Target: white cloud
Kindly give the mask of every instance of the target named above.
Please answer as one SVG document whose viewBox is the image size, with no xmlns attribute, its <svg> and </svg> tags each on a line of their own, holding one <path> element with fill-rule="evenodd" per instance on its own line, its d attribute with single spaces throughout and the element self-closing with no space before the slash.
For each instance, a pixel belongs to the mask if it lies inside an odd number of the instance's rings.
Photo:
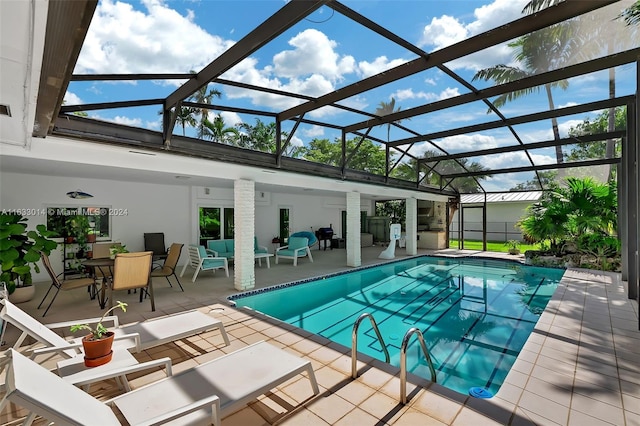
<svg viewBox="0 0 640 426">
<path fill-rule="evenodd" d="M 407 61 L 404 59 L 394 59 L 390 60 L 385 56 L 381 56 L 376 58 L 373 62 L 363 61 L 358 62 L 358 68 L 360 75 L 364 78 L 372 76 L 380 73 L 384 71 L 401 65 Z"/>
<path fill-rule="evenodd" d="M 142 119 L 138 118 L 132 118 L 124 116 L 117 116 L 112 119 L 107 119 L 107 121 L 111 121 L 118 124 L 121 124 L 129 126 L 137 127 L 141 127 L 142 123 Z"/>
<path fill-rule="evenodd" d="M 431 22 L 425 26 L 418 46 L 432 50 L 438 50 L 456 43 L 519 18 L 523 16 L 521 12 L 528 0 L 496 0 L 491 3 L 475 9 L 473 15 L 474 19 L 469 22 L 464 22 L 457 18 L 447 15 L 432 18 Z M 503 63 L 511 63 L 513 51 L 503 44 L 460 59 L 449 65 L 453 68 L 465 68 L 476 70 Z"/>
<path fill-rule="evenodd" d="M 439 93 L 427 92 L 420 91 L 416 92 L 411 89 L 402 89 L 398 90 L 390 96 L 393 97 L 400 101 L 408 99 L 423 99 L 430 102 L 433 101 L 445 99 L 457 96 L 461 95 L 460 94 L 457 88 L 450 88 L 448 87 Z"/>
<path fill-rule="evenodd" d="M 184 17 L 158 0 L 142 0 L 147 11 L 136 11 L 131 5 L 118 1 L 104 0 L 99 2 L 74 72 L 79 73 L 123 73 L 186 72 L 192 69 L 198 71 L 234 43 L 210 34 L 193 22 L 193 12 Z"/>
<path fill-rule="evenodd" d="M 222 111 L 220 115 L 224 121 L 226 127 L 234 127 L 236 124 L 244 122 L 243 121 L 238 114 L 234 112 Z"/>
<path fill-rule="evenodd" d="M 79 105 L 84 103 L 79 96 L 71 92 L 67 91 L 64 96 L 63 103 L 65 105 Z"/>
<path fill-rule="evenodd" d="M 340 56 L 335 50 L 337 43 L 329 38 L 323 33 L 314 29 L 308 29 L 289 39 L 289 44 L 296 49 L 278 52 L 273 58 L 273 72 L 279 76 L 297 79 L 301 76 L 310 74 L 322 76 L 334 82 L 342 79 L 344 74 L 352 73 L 355 69 L 355 59 L 351 56 Z"/>
<path fill-rule="evenodd" d="M 302 134 L 307 137 L 312 138 L 322 136 L 324 133 L 324 128 L 320 126 L 314 125 L 312 127 L 306 128 L 302 130 Z"/>
<path fill-rule="evenodd" d="M 303 141 L 295 135 L 291 137 L 290 141 L 290 145 L 295 147 L 299 147 L 304 145 Z"/>
</svg>

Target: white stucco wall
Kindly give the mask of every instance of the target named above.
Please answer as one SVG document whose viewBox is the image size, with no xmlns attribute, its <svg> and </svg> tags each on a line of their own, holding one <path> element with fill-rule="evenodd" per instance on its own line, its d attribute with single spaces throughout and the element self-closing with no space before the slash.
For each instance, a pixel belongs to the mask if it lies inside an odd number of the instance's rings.
<svg viewBox="0 0 640 426">
<path fill-rule="evenodd" d="M 63 206 L 102 206 L 120 210 L 126 210 L 126 214 L 112 217 L 111 230 L 112 240 L 122 242 L 132 251 L 144 249 L 143 233 L 148 232 L 164 232 L 166 246 L 178 241 L 186 245 L 198 242 L 198 208 L 202 206 L 234 208 L 234 189 L 210 187 L 207 195 L 204 187 L 127 182 L 97 179 L 87 179 L 0 172 L 0 209 L 43 209 L 50 205 Z M 308 195 L 297 195 L 285 193 L 273 193 L 256 191 L 255 229 L 259 244 L 273 251 L 271 240 L 278 232 L 279 208 L 290 207 L 290 232 L 315 230 L 332 225 L 336 236 L 342 236 L 341 221 L 341 212 L 346 209 L 346 197 L 330 197 L 315 195 L 311 190 Z M 76 200 L 67 197 L 66 193 L 78 189 L 91 193 L 94 197 L 90 199 Z M 57 272 L 62 272 L 62 250 L 56 250 L 51 256 L 52 264 Z M 46 215 L 29 216 L 29 228 L 46 223 Z M 372 202 L 362 202 L 362 209 L 372 214 Z M 34 281 L 47 281 L 46 272 L 34 275 Z M 179 264 L 188 260 L 184 249 Z"/>
</svg>

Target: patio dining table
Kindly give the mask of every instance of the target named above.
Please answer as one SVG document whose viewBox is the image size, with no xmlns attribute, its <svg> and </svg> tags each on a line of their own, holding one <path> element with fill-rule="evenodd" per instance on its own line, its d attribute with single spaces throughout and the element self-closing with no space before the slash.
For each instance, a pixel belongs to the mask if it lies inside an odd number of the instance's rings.
<svg viewBox="0 0 640 426">
<path fill-rule="evenodd" d="M 115 260 L 110 258 L 95 258 L 91 259 L 87 259 L 82 262 L 83 266 L 91 269 L 94 279 L 98 279 L 99 278 L 96 273 L 96 269 L 100 271 L 102 276 L 102 280 L 100 288 L 96 290 L 96 294 L 100 308 L 104 309 L 106 305 L 106 294 L 107 280 L 113 273 L 113 267 L 115 263 Z"/>
</svg>

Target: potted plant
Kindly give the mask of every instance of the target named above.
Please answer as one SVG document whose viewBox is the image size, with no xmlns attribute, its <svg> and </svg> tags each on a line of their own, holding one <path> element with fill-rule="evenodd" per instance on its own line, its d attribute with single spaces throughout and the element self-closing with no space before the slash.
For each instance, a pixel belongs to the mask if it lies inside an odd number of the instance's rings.
<svg viewBox="0 0 640 426">
<path fill-rule="evenodd" d="M 517 255 L 521 253 L 520 252 L 519 247 L 521 243 L 517 240 L 509 240 L 503 244 L 509 248 L 508 250 L 509 254 L 513 255 Z"/>
<path fill-rule="evenodd" d="M 37 262 L 41 259 L 41 252 L 49 255 L 57 246 L 57 242 L 48 238 L 57 236 L 55 232 L 47 230 L 45 225 L 39 223 L 34 230 L 27 230 L 27 218 L 17 214 L 1 214 L 0 219 L 0 265 L 1 269 L 0 282 L 4 283 L 10 295 L 18 289 L 25 289 L 20 291 L 30 292 L 32 297 L 34 289 L 32 285 L 32 266 L 36 273 L 40 272 Z M 14 303 L 26 301 L 24 296 L 17 299 L 13 298 Z"/>
<path fill-rule="evenodd" d="M 110 257 L 111 259 L 115 259 L 117 253 L 126 253 L 130 252 L 126 249 L 126 245 L 117 243 L 119 244 L 113 244 L 109 249 L 110 253 Z"/>
<path fill-rule="evenodd" d="M 94 367 L 108 363 L 112 357 L 112 346 L 114 338 L 114 333 L 105 328 L 102 323 L 106 315 L 118 308 L 125 312 L 127 304 L 118 300 L 115 305 L 106 311 L 93 328 L 88 324 L 75 324 L 70 327 L 71 332 L 86 330 L 90 333 L 82 338 L 82 342 L 84 350 L 84 362 L 87 367 Z"/>
</svg>

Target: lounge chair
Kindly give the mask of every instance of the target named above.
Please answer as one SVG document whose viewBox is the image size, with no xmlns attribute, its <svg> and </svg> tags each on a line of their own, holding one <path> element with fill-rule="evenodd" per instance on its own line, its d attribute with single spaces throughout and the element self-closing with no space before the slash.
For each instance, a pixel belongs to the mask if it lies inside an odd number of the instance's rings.
<svg viewBox="0 0 640 426">
<path fill-rule="evenodd" d="M 289 237 L 288 244 L 287 246 L 284 246 L 277 249 L 275 254 L 276 258 L 276 264 L 278 264 L 280 258 L 293 259 L 293 265 L 297 267 L 297 262 L 299 257 L 303 257 L 308 256 L 310 261 L 313 262 L 313 260 L 309 246 L 308 242 L 308 238 L 300 237 Z"/>
<path fill-rule="evenodd" d="M 195 270 L 192 279 L 194 283 L 200 271 L 212 270 L 215 272 L 216 269 L 224 269 L 227 277 L 229 277 L 228 264 L 227 258 L 223 257 L 215 257 L 207 253 L 207 251 L 204 246 L 190 245 L 188 248 L 189 262 L 184 265 L 180 274 L 180 277 L 182 277 L 188 265 L 192 266 Z"/>
<path fill-rule="evenodd" d="M 220 425 L 220 419 L 288 380 L 306 371 L 313 392 L 311 397 L 320 393 L 311 363 L 263 341 L 243 348 L 208 362 L 113 398 L 104 403 L 70 385 L 13 349 L 9 349 L 7 355 L 11 359 L 7 369 L 6 394 L 0 405 L 0 411 L 9 401 L 31 411 L 25 423 L 29 423 L 37 415 L 59 424 L 80 425 L 94 424 L 107 425 L 120 425 L 120 422 L 110 407 L 116 407 L 130 425 L 145 424 L 163 424 L 178 418 L 181 424 L 202 423 Z"/>
<path fill-rule="evenodd" d="M 137 352 L 187 337 L 209 330 L 218 329 L 223 337 L 226 346 L 231 344 L 221 321 L 213 318 L 197 310 L 193 310 L 121 326 L 117 316 L 108 316 L 103 320 L 103 324 L 112 322 L 113 326 L 109 330 L 115 332 L 118 341 L 114 342 L 114 348 L 126 347 L 130 350 Z M 0 313 L 0 319 L 12 324 L 22 332 L 13 348 L 19 348 L 26 337 L 30 336 L 46 346 L 51 347 L 63 347 L 71 343 L 51 330 L 57 328 L 67 328 L 74 324 L 83 323 L 97 323 L 101 318 L 83 319 L 44 325 L 4 298 L 0 303 L 4 305 Z M 59 352 L 68 358 L 76 356 L 79 352 L 71 347 Z M 70 341 L 76 345 L 81 338 Z"/>
</svg>

